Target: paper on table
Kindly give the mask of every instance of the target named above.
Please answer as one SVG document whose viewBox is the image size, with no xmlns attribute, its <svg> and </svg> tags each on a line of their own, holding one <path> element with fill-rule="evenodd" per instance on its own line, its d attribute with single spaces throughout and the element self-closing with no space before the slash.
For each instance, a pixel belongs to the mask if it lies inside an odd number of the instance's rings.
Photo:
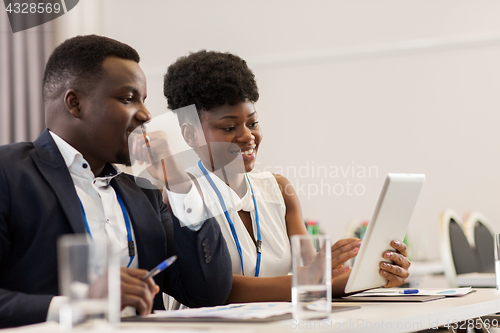
<svg viewBox="0 0 500 333">
<path fill-rule="evenodd" d="M 252 303 L 240 304 L 236 303 L 223 306 L 209 307 L 190 309 L 186 309 L 174 311 L 157 311 L 148 317 L 179 318 L 187 317 L 194 318 L 205 318 L 209 317 L 216 318 L 239 319 L 267 318 L 284 314 L 291 313 L 292 309 L 292 306 L 290 302 L 268 302 L 264 303 Z"/>
<path fill-rule="evenodd" d="M 406 294 L 401 293 L 406 289 L 400 288 L 380 288 L 362 292 L 349 297 L 364 296 L 401 296 L 427 296 L 442 295 L 447 297 L 454 296 L 462 296 L 472 292 L 472 287 L 464 287 L 462 288 L 438 289 L 418 289 L 418 293 Z"/>
</svg>

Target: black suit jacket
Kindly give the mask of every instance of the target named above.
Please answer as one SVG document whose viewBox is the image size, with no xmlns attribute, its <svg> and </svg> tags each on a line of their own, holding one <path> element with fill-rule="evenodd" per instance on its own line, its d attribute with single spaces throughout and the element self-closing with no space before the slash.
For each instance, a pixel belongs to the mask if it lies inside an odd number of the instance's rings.
<svg viewBox="0 0 500 333">
<path fill-rule="evenodd" d="M 36 141 L 0 146 L 0 327 L 16 326 L 45 321 L 50 301 L 54 295 L 58 295 L 57 248 L 56 242 L 59 236 L 69 233 L 86 233 L 81 207 L 71 176 L 59 151 L 49 132 L 45 130 Z M 139 267 L 149 270 L 174 253 L 178 255 L 178 260 L 169 268 L 154 278 L 161 289 L 189 307 L 209 306 L 223 303 L 229 295 L 232 282 L 231 263 L 225 242 L 215 219 L 208 219 L 197 233 L 181 226 L 163 202 L 160 190 L 144 189 L 136 185 L 132 176 L 122 173 L 113 179 L 111 185 L 122 198 L 130 216 L 137 247 Z M 163 309 L 163 304 L 160 293 L 155 297 L 154 309 Z"/>
</svg>

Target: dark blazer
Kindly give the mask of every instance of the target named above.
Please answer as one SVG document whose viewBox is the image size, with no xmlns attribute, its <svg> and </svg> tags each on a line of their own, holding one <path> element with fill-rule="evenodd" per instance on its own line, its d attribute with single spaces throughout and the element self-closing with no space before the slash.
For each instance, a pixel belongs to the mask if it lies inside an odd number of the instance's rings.
<svg viewBox="0 0 500 333">
<path fill-rule="evenodd" d="M 49 305 L 53 296 L 58 295 L 57 240 L 59 236 L 69 233 L 86 233 L 81 207 L 71 176 L 59 151 L 49 132 L 45 130 L 36 141 L 0 146 L 0 327 L 16 326 L 45 321 Z M 230 256 L 217 222 L 213 218 L 206 221 L 198 233 L 180 225 L 163 201 L 160 191 L 144 189 L 136 185 L 132 176 L 122 173 L 113 179 L 111 185 L 122 198 L 130 216 L 137 246 L 139 267 L 149 270 L 174 253 L 178 255 L 178 259 L 170 268 L 154 277 L 161 289 L 189 307 L 209 306 L 223 303 L 230 293 L 232 281 Z M 161 291 L 155 298 L 154 309 L 163 309 Z"/>
</svg>

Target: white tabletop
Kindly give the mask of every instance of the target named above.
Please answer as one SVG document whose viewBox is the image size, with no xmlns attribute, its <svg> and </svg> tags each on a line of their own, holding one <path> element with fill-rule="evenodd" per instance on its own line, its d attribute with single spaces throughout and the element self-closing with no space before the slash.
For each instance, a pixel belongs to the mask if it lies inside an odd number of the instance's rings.
<svg viewBox="0 0 500 333">
<path fill-rule="evenodd" d="M 262 333 L 303 332 L 411 332 L 431 328 L 490 314 L 500 312 L 500 293 L 493 289 L 477 289 L 476 292 L 460 297 L 453 297 L 422 303 L 391 303 L 387 302 L 379 303 L 334 303 L 342 305 L 359 305 L 360 309 L 332 313 L 330 319 L 321 321 L 299 322 L 292 320 L 286 320 L 269 323 L 204 323 L 200 322 L 172 323 L 121 323 L 120 328 L 111 328 L 107 326 L 100 325 L 88 327 L 80 327 L 75 331 L 110 332 L 125 332 L 132 333 L 157 332 L 164 331 L 167 327 L 169 332 L 180 331 L 184 333 L 209 331 L 213 332 Z M 45 333 L 57 331 L 58 326 L 55 322 L 51 322 L 11 329 L 0 330 L 0 332 L 13 333 Z M 498 327 L 500 323 L 493 323 L 490 320 L 489 324 Z"/>
<path fill-rule="evenodd" d="M 412 332 L 431 328 L 490 314 L 500 312 L 500 293 L 493 289 L 477 289 L 476 292 L 460 297 L 448 297 L 444 299 L 421 303 L 414 302 L 410 303 L 383 302 L 375 303 L 334 303 L 341 305 L 359 305 L 361 309 L 332 313 L 329 320 L 305 322 L 298 322 L 294 320 L 288 320 L 264 324 L 260 323 L 136 323 L 122 323 L 122 328 L 129 328 L 148 327 L 209 329 L 219 331 L 228 331 L 268 333 L 295 332 L 299 331 L 316 332 L 357 332 L 364 331 L 371 332 L 375 331 L 386 332 Z"/>
</svg>

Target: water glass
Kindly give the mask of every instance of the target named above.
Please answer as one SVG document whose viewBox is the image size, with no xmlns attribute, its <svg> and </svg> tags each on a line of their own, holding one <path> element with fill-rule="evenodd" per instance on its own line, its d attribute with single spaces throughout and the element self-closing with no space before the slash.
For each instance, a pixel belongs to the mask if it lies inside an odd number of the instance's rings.
<svg viewBox="0 0 500 333">
<path fill-rule="evenodd" d="M 327 319 L 331 311 L 331 241 L 328 235 L 295 235 L 291 237 L 292 259 L 292 306 L 294 319 L 299 321 Z"/>
<path fill-rule="evenodd" d="M 87 235 L 70 234 L 62 236 L 58 241 L 58 261 L 60 293 L 68 298 L 68 302 L 61 306 L 59 318 L 62 330 L 70 330 L 77 324 L 83 323 L 90 319 L 103 319 L 112 324 L 117 324 L 120 320 L 120 275 L 119 256 L 106 240 L 94 241 Z"/>
</svg>

